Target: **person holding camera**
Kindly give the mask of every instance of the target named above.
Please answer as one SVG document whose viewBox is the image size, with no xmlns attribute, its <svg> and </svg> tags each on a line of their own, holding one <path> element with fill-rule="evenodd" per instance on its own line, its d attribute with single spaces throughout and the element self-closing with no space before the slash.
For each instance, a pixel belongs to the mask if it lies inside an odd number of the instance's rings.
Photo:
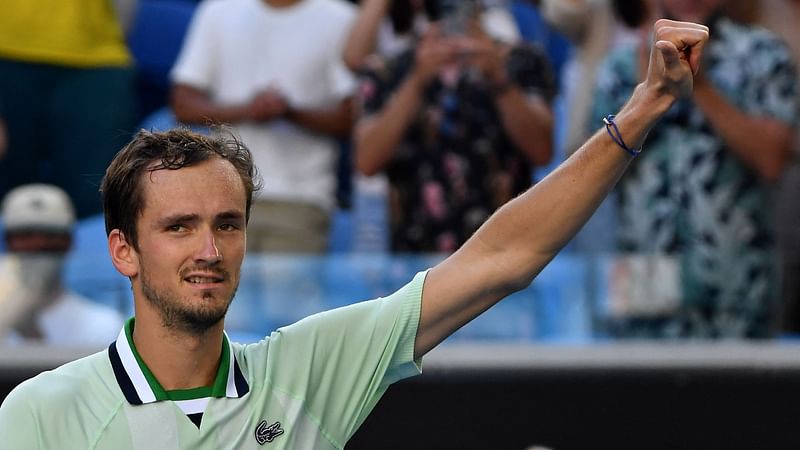
<svg viewBox="0 0 800 450">
<path fill-rule="evenodd" d="M 360 117 L 357 121 L 354 136 L 357 169 L 368 176 L 385 170 L 390 186 L 391 249 L 396 252 L 452 252 L 465 242 L 493 211 L 531 186 L 531 166 L 547 164 L 552 155 L 552 114 L 549 103 L 555 91 L 552 71 L 543 52 L 532 46 L 519 43 L 496 21 L 486 20 L 479 2 L 465 1 L 441 5 L 438 14 L 411 49 L 389 60 L 375 55 L 368 57 L 361 75 L 359 94 Z"/>
</svg>

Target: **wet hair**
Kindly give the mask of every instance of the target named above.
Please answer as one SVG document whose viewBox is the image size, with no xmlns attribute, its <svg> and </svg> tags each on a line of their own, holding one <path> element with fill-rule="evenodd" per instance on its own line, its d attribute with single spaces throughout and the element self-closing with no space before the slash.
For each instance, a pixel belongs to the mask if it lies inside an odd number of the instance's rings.
<svg viewBox="0 0 800 450">
<path fill-rule="evenodd" d="M 117 153 L 105 173 L 100 188 L 104 208 L 105 228 L 108 236 L 114 229 L 119 229 L 128 243 L 138 250 L 136 223 L 144 207 L 144 191 L 142 185 L 143 175 L 160 170 L 175 170 L 196 165 L 213 158 L 219 158 L 231 163 L 236 170 L 244 186 L 246 195 L 246 220 L 249 220 L 251 206 L 254 193 L 260 189 L 261 182 L 256 170 L 250 150 L 228 129 L 223 127 L 216 127 L 212 137 L 181 128 L 162 132 L 139 131 L 130 142 Z"/>
</svg>

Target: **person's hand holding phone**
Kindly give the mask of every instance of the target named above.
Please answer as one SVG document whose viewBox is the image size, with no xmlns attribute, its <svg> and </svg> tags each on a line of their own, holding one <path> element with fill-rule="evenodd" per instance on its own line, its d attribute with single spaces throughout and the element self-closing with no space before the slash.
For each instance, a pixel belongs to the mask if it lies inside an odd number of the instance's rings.
<svg viewBox="0 0 800 450">
<path fill-rule="evenodd" d="M 426 85 L 446 66 L 457 62 L 459 48 L 457 39 L 450 38 L 444 35 L 438 26 L 431 26 L 419 41 L 416 48 L 415 55 L 415 60 L 412 75 L 424 85 Z"/>
<path fill-rule="evenodd" d="M 474 29 L 471 29 L 464 37 L 457 38 L 456 43 L 460 60 L 466 67 L 473 67 L 479 71 L 490 84 L 500 86 L 508 83 L 506 64 L 511 48 L 507 45 L 493 41 L 477 24 Z"/>
</svg>

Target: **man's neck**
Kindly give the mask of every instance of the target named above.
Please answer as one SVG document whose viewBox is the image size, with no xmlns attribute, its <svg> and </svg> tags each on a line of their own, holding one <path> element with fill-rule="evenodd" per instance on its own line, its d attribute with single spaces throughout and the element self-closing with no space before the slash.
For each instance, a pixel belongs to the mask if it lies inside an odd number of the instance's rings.
<svg viewBox="0 0 800 450">
<path fill-rule="evenodd" d="M 136 320 L 133 332 L 133 341 L 139 355 L 161 385 L 166 391 L 209 386 L 213 384 L 219 367 L 223 337 L 223 320 L 200 336 L 163 327 L 161 318 L 156 311 L 145 307 L 136 309 Z"/>
</svg>

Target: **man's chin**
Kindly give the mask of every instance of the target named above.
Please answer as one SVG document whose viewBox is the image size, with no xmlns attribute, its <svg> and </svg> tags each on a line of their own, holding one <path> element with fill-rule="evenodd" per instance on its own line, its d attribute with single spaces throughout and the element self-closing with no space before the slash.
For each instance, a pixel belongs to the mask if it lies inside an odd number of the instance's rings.
<svg viewBox="0 0 800 450">
<path fill-rule="evenodd" d="M 184 311 L 172 318 L 170 326 L 181 331 L 197 335 L 204 334 L 216 326 L 222 324 L 228 308 L 212 311 L 205 310 L 201 311 Z"/>
</svg>

